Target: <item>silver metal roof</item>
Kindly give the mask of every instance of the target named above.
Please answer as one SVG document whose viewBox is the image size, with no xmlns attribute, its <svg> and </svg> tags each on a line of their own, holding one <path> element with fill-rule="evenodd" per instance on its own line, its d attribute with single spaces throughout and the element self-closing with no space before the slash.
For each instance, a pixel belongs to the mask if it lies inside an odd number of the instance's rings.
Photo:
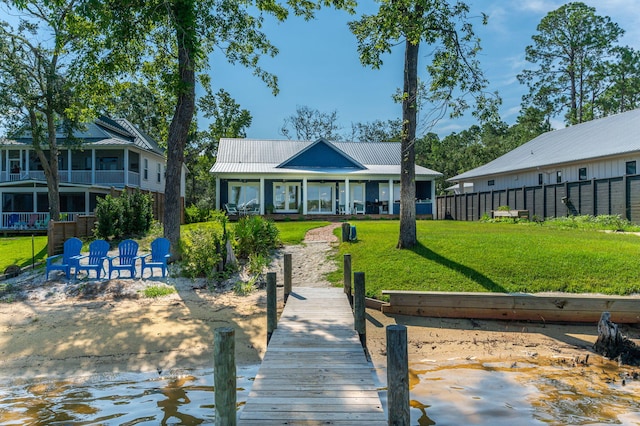
<svg viewBox="0 0 640 426">
<path fill-rule="evenodd" d="M 579 124 L 566 128 L 545 133 L 498 158 L 484 165 L 448 179 L 450 181 L 455 181 L 524 170 L 570 162 L 590 160 L 602 157 L 617 155 L 640 151 L 640 109 L 634 110 Z"/>
<path fill-rule="evenodd" d="M 217 174 L 224 173 L 294 174 L 325 174 L 382 175 L 400 175 L 401 143 L 393 142 L 372 143 L 366 142 L 329 142 L 339 150 L 367 168 L 363 170 L 330 169 L 306 170 L 283 168 L 276 167 L 310 146 L 315 141 L 265 140 L 222 138 L 219 143 L 217 159 L 210 171 Z M 416 166 L 416 175 L 423 176 L 442 176 L 439 172 L 420 166 Z"/>
</svg>

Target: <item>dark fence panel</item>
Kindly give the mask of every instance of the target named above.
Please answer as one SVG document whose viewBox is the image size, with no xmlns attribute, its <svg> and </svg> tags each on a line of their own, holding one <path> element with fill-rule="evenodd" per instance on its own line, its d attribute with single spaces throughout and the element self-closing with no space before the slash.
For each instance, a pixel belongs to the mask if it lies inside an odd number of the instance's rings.
<svg viewBox="0 0 640 426">
<path fill-rule="evenodd" d="M 586 181 L 568 182 L 557 184 L 508 189 L 504 190 L 441 196 L 436 197 L 437 213 L 436 218 L 469 221 L 478 220 L 485 214 L 491 216 L 492 210 L 497 210 L 499 206 L 509 206 L 512 210 L 529 210 L 529 217 L 537 216 L 542 218 L 559 217 L 570 215 L 618 215 L 640 225 L 640 175 L 629 176 Z"/>
</svg>

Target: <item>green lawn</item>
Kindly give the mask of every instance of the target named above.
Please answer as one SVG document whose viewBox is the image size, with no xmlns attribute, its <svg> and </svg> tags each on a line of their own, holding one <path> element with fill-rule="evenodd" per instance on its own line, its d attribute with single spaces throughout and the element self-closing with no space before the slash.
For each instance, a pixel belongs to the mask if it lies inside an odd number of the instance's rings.
<svg viewBox="0 0 640 426">
<path fill-rule="evenodd" d="M 32 264 L 32 238 L 30 237 L 12 237 L 0 238 L 0 273 L 4 272 L 7 266 L 15 264 L 21 267 L 27 266 Z M 47 236 L 36 236 L 33 240 L 33 251 L 35 254 L 35 262 L 43 261 L 47 255 Z"/>
<path fill-rule="evenodd" d="M 381 298 L 381 290 L 461 291 L 526 292 L 561 291 L 576 293 L 632 294 L 640 291 L 640 237 L 634 235 L 610 234 L 591 230 L 555 229 L 542 226 L 525 226 L 513 224 L 443 221 L 418 221 L 418 246 L 412 250 L 399 250 L 395 249 L 399 228 L 399 222 L 370 221 L 356 222 L 358 242 L 340 244 L 338 264 L 342 267 L 342 255 L 348 253 L 352 255 L 352 271 L 365 273 L 367 292 L 369 296 Z M 333 283 L 341 283 L 343 271 L 341 270 L 329 276 Z"/>
<path fill-rule="evenodd" d="M 286 221 L 282 222 L 274 222 L 279 231 L 279 237 L 283 244 L 300 244 L 303 240 L 306 232 L 312 229 L 324 226 L 329 224 L 329 222 L 323 221 Z M 217 222 L 203 222 L 201 223 L 194 223 L 181 226 L 181 235 L 193 229 L 205 227 L 221 227 Z M 229 230 L 232 230 L 236 222 L 229 222 L 227 225 Z"/>
</svg>

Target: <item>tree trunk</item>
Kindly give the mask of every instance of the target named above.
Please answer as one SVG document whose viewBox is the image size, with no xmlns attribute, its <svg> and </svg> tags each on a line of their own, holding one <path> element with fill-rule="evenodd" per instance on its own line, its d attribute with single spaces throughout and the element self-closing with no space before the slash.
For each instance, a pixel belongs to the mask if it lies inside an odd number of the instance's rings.
<svg viewBox="0 0 640 426">
<path fill-rule="evenodd" d="M 176 109 L 169 130 L 167 145 L 167 166 L 165 182 L 164 236 L 170 241 L 172 248 L 171 252 L 174 259 L 179 256 L 178 250 L 180 237 L 181 211 L 181 174 L 184 161 L 184 151 L 195 109 L 195 66 L 194 62 L 195 46 L 195 13 L 193 0 L 176 0 L 173 5 L 178 51 L 178 70 L 180 82 L 179 84 Z"/>
<path fill-rule="evenodd" d="M 598 337 L 594 347 L 595 352 L 604 356 L 610 359 L 617 359 L 621 364 L 632 365 L 640 365 L 640 348 L 633 342 L 621 334 L 617 325 L 611 321 L 609 312 L 603 312 L 600 320 L 598 324 Z"/>
<path fill-rule="evenodd" d="M 415 187 L 415 144 L 417 117 L 417 74 L 419 43 L 414 44 L 408 39 L 405 45 L 404 93 L 402 108 L 403 118 L 403 126 L 401 142 L 401 173 L 400 212 L 400 233 L 397 248 L 406 249 L 414 247 L 417 243 L 416 228 Z"/>
<path fill-rule="evenodd" d="M 32 144 L 43 168 L 48 190 L 49 215 L 51 220 L 58 221 L 60 218 L 59 177 L 58 166 L 58 150 L 54 117 L 54 113 L 49 111 L 46 115 L 47 123 L 47 137 L 49 148 L 49 158 L 44 154 L 41 141 L 42 135 L 35 110 L 29 110 L 32 139 Z"/>
</svg>

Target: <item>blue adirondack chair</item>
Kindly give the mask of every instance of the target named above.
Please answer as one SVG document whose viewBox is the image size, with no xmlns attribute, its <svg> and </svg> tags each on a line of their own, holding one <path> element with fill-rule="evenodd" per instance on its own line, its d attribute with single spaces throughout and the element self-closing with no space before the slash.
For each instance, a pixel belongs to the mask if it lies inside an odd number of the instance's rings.
<svg viewBox="0 0 640 426">
<path fill-rule="evenodd" d="M 153 267 L 161 268 L 163 279 L 166 275 L 167 263 L 170 257 L 170 242 L 165 238 L 156 238 L 151 244 L 151 253 L 139 257 L 142 259 L 141 276 L 144 274 L 145 267 L 151 269 L 151 275 L 153 275 Z"/>
<path fill-rule="evenodd" d="M 136 262 L 138 258 L 138 249 L 139 245 L 136 241 L 129 239 L 119 242 L 118 248 L 119 252 L 118 256 L 109 256 L 107 257 L 109 264 L 109 279 L 111 279 L 113 270 L 118 272 L 118 277 L 120 277 L 120 271 L 129 271 L 131 279 L 135 277 L 136 269 Z"/>
<path fill-rule="evenodd" d="M 70 279 L 71 268 L 77 267 L 77 259 L 80 255 L 83 243 L 80 239 L 74 237 L 66 240 L 63 246 L 63 254 L 56 255 L 46 258 L 46 278 L 48 281 L 49 272 L 53 270 L 61 270 L 65 272 L 67 279 Z M 59 264 L 57 260 L 61 260 Z"/>
<path fill-rule="evenodd" d="M 90 270 L 96 270 L 97 279 L 100 279 L 101 273 L 104 269 L 104 262 L 107 256 L 110 247 L 108 242 L 104 240 L 94 240 L 89 247 L 89 254 L 77 257 L 78 264 L 75 267 L 75 277 L 77 280 L 77 274 L 79 270 L 86 270 L 88 275 Z M 84 259 L 88 263 L 82 263 Z"/>
</svg>

